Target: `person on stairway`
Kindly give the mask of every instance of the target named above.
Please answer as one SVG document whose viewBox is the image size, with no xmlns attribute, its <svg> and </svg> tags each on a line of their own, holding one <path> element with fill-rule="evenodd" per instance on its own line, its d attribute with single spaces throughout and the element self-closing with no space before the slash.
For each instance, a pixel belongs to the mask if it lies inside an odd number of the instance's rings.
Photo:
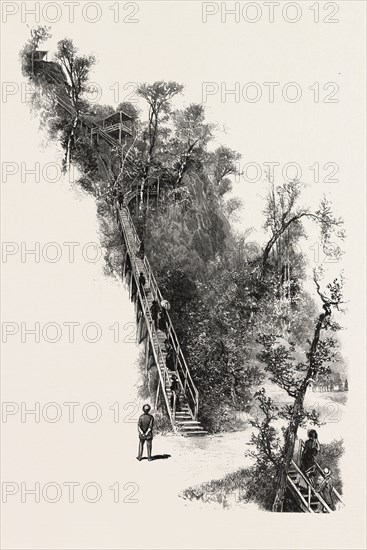
<svg viewBox="0 0 367 550">
<path fill-rule="evenodd" d="M 146 404 L 143 407 L 143 414 L 139 418 L 138 422 L 139 442 L 138 460 L 141 462 L 144 448 L 144 443 L 147 442 L 147 447 L 148 461 L 152 461 L 152 449 L 153 431 L 154 419 L 153 415 L 149 414 L 151 409 L 150 405 Z"/>
<path fill-rule="evenodd" d="M 180 385 L 178 381 L 178 379 L 176 375 L 172 375 L 172 382 L 170 388 L 172 393 L 171 394 L 171 408 L 173 412 L 173 416 L 175 416 L 175 413 L 181 411 L 180 402 Z"/>
<path fill-rule="evenodd" d="M 132 276 L 132 280 L 131 299 L 133 301 L 135 301 L 137 293 L 137 286 L 135 281 L 135 277 Z"/>
<path fill-rule="evenodd" d="M 161 309 L 159 321 L 159 329 L 167 334 L 168 317 L 167 314 L 166 309 L 162 308 L 164 309 Z"/>
<path fill-rule="evenodd" d="M 156 330 L 158 329 L 158 323 L 159 305 L 157 301 L 158 300 L 153 300 L 150 310 L 153 322 Z"/>
<path fill-rule="evenodd" d="M 127 254 L 126 258 L 125 269 L 125 276 L 128 272 L 130 274 L 132 271 L 132 267 L 130 258 L 128 254 Z"/>
<path fill-rule="evenodd" d="M 320 445 L 318 441 L 318 435 L 316 430 L 312 429 L 308 433 L 308 439 L 305 443 L 301 459 L 301 470 L 309 479 L 312 485 L 314 485 L 316 468 L 316 458 L 320 450 Z"/>
<path fill-rule="evenodd" d="M 164 342 L 166 352 L 168 353 L 169 351 L 173 349 L 172 345 L 169 339 L 170 338 L 166 338 Z"/>
<path fill-rule="evenodd" d="M 139 286 L 141 291 L 142 291 L 143 293 L 146 282 L 145 276 L 144 276 L 143 272 L 140 272 L 139 279 Z"/>
<path fill-rule="evenodd" d="M 122 191 L 123 190 L 119 190 L 117 194 L 117 201 L 120 208 L 121 209 L 124 205 L 124 195 Z"/>
<path fill-rule="evenodd" d="M 144 259 L 145 253 L 145 247 L 144 242 L 142 239 L 140 242 L 139 248 L 137 254 L 138 257 L 142 260 Z"/>
<path fill-rule="evenodd" d="M 331 475 L 331 470 L 327 467 L 323 469 L 323 476 L 320 475 L 317 481 L 316 490 L 321 496 L 331 510 L 335 511 L 336 509 L 333 493 L 333 487 Z M 319 507 L 318 512 L 324 512 L 324 508 L 320 503 Z"/>
<path fill-rule="evenodd" d="M 166 365 L 167 369 L 171 371 L 175 371 L 175 360 L 174 351 L 172 348 L 167 352 L 166 359 Z"/>
<path fill-rule="evenodd" d="M 164 299 L 164 300 L 161 301 L 161 307 L 168 311 L 172 308 L 171 307 L 169 301 Z"/>
</svg>

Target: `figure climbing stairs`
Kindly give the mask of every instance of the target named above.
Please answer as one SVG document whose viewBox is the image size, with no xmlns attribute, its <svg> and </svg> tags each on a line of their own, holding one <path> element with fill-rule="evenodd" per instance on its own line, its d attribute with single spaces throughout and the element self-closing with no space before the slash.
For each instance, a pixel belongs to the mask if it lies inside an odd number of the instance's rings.
<svg viewBox="0 0 367 550">
<path fill-rule="evenodd" d="M 138 252 L 140 245 L 140 240 L 138 236 L 128 208 L 116 209 L 120 227 L 123 233 L 132 268 L 132 273 L 136 282 L 137 291 L 147 326 L 149 338 L 160 380 L 160 388 L 172 426 L 175 432 L 186 436 L 202 436 L 207 434 L 197 417 L 198 409 L 198 392 L 193 382 L 185 360 L 179 345 L 178 339 L 173 327 L 172 322 L 168 314 L 167 333 L 155 328 L 150 309 L 154 300 L 162 303 L 162 297 L 147 259 L 139 257 Z M 172 394 L 171 387 L 173 375 L 177 376 L 181 389 L 180 410 L 173 412 L 171 404 L 171 398 Z M 176 368 L 173 372 L 167 368 L 165 342 L 167 335 L 172 343 L 176 358 Z M 144 275 L 146 282 L 144 289 L 139 288 L 138 282 L 140 273 Z"/>
<path fill-rule="evenodd" d="M 295 501 L 303 512 L 310 513 L 330 513 L 333 511 L 324 499 L 322 493 L 317 491 L 311 480 L 300 468 L 300 458 L 304 447 L 304 443 L 301 439 L 299 443 L 300 447 L 298 465 L 295 460 L 292 460 L 290 469 L 288 470 L 287 479 L 287 488 Z M 336 504 L 343 506 L 341 496 L 336 489 L 332 486 L 332 494 Z M 315 462 L 316 473 L 321 479 L 325 479 L 326 475 L 324 471 L 316 461 Z"/>
</svg>

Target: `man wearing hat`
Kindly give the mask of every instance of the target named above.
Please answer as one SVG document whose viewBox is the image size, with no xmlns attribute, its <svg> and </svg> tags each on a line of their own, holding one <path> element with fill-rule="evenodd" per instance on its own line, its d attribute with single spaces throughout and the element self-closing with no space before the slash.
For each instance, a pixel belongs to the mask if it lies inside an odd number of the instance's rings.
<svg viewBox="0 0 367 550">
<path fill-rule="evenodd" d="M 335 511 L 336 507 L 335 506 L 333 495 L 333 487 L 331 475 L 331 471 L 329 468 L 325 467 L 322 472 L 322 476 L 320 476 L 320 480 L 316 488 L 317 491 L 322 497 L 331 510 Z M 323 507 L 321 505 L 319 511 L 323 511 Z"/>
<path fill-rule="evenodd" d="M 149 413 L 151 409 L 150 405 L 146 404 L 143 407 L 143 413 L 140 417 L 138 421 L 139 443 L 139 448 L 137 460 L 141 461 L 143 452 L 145 442 L 147 443 L 147 447 L 148 461 L 152 461 L 152 447 L 153 431 L 154 417 Z"/>
</svg>

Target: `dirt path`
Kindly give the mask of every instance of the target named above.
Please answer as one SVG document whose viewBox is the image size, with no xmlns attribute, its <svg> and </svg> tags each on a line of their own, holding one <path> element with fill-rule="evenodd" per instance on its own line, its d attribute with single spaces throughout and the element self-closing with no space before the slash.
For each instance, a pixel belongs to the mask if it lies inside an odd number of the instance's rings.
<svg viewBox="0 0 367 550">
<path fill-rule="evenodd" d="M 160 454 L 171 454 L 170 458 L 155 460 L 149 463 L 144 460 L 135 467 L 136 476 L 154 476 L 150 483 L 155 485 L 162 491 L 171 504 L 185 488 L 224 477 L 225 475 L 250 464 L 251 460 L 244 456 L 251 433 L 250 429 L 244 431 L 200 438 L 184 438 L 180 436 L 157 436 L 154 441 L 153 455 Z"/>
</svg>

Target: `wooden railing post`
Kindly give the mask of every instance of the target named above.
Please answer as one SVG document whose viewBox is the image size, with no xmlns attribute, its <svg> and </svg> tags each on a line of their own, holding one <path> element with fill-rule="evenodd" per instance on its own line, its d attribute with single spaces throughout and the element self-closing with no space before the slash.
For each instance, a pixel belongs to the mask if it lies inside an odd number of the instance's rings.
<svg viewBox="0 0 367 550">
<path fill-rule="evenodd" d="M 300 477 L 305 482 L 308 489 L 309 494 L 315 496 L 317 500 L 321 503 L 326 512 L 330 513 L 331 511 L 330 507 L 328 505 L 322 497 L 320 493 L 316 492 L 315 488 L 312 486 L 309 480 L 294 461 L 293 459 L 291 463 L 291 464 L 297 472 Z M 309 511 L 313 511 L 310 507 L 310 496 L 309 499 Z"/>
<path fill-rule="evenodd" d="M 149 341 L 148 334 L 146 334 L 145 345 L 145 367 L 146 371 L 148 371 L 149 361 L 149 357 L 150 345 Z"/>
<path fill-rule="evenodd" d="M 175 421 L 176 415 L 176 407 L 177 397 L 176 392 L 173 392 L 173 396 L 172 411 L 173 420 Z"/>
<path fill-rule="evenodd" d="M 175 370 L 177 370 L 177 366 L 179 358 L 179 353 L 180 349 L 179 344 L 176 349 L 175 356 Z"/>
<path fill-rule="evenodd" d="M 158 385 L 157 390 L 155 404 L 155 410 L 157 411 L 159 399 L 160 389 L 160 381 L 158 381 Z"/>
</svg>

